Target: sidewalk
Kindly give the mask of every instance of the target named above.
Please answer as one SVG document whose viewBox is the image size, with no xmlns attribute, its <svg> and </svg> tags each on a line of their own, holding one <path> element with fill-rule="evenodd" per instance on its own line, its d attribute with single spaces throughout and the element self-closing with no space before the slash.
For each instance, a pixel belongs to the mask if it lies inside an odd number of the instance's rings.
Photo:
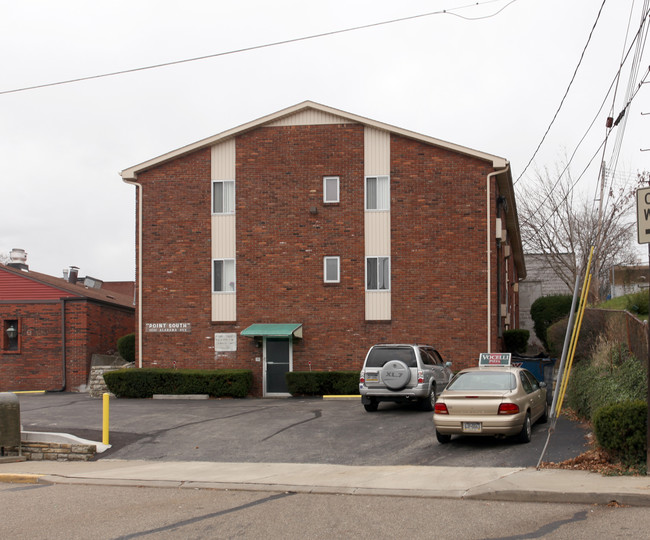
<svg viewBox="0 0 650 540">
<path fill-rule="evenodd" d="M 93 462 L 69 462 L 29 461 L 13 463 L 0 463 L 0 482 L 80 484 L 258 491 L 289 491 L 305 493 L 351 494 L 511 501 L 516 502 L 556 502 L 590 504 L 607 504 L 614 501 L 623 505 L 650 507 L 650 476 L 639 477 L 621 476 L 604 477 L 596 473 L 553 469 L 539 470 L 532 468 L 493 468 L 414 466 L 356 466 L 305 464 L 261 463 L 170 462 L 103 459 Z"/>
</svg>

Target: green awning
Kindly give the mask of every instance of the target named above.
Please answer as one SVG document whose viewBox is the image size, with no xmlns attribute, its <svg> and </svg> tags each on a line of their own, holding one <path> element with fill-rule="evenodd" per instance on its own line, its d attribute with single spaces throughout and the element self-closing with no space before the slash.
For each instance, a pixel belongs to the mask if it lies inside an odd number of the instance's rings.
<svg viewBox="0 0 650 540">
<path fill-rule="evenodd" d="M 292 336 L 298 338 L 302 338 L 302 324 L 293 323 L 279 324 L 268 324 L 260 323 L 258 324 L 253 324 L 240 332 L 242 336 L 255 337 L 288 337 Z"/>
</svg>

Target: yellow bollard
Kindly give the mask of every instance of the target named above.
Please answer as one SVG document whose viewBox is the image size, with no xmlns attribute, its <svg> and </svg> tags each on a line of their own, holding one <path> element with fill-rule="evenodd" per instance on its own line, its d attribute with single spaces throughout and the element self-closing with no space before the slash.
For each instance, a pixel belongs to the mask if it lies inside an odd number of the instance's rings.
<svg viewBox="0 0 650 540">
<path fill-rule="evenodd" d="M 109 444 L 109 401 L 110 393 L 103 393 L 103 435 L 102 442 L 105 446 Z"/>
</svg>

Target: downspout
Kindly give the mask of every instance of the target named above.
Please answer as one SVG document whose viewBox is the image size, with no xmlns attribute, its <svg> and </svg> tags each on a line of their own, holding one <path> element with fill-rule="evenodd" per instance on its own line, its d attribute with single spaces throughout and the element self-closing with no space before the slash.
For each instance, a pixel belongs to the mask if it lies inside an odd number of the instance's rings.
<svg viewBox="0 0 650 540">
<path fill-rule="evenodd" d="M 142 321 L 142 232 L 143 228 L 142 223 L 142 212 L 143 190 L 141 183 L 133 181 L 129 181 L 123 178 L 123 180 L 126 184 L 137 186 L 138 190 L 138 235 L 137 244 L 138 248 L 137 267 L 137 315 L 137 329 L 138 341 L 137 345 L 138 357 L 138 367 L 142 369 L 142 330 L 143 326 Z"/>
<path fill-rule="evenodd" d="M 487 258 L 487 352 L 492 352 L 491 337 L 491 318 L 492 314 L 491 305 L 491 242 L 493 230 L 491 222 L 491 205 L 492 201 L 490 188 L 492 177 L 493 177 L 506 172 L 509 170 L 509 163 L 505 168 L 488 174 L 486 179 L 487 227 L 486 226 L 487 232 L 486 252 Z"/>
</svg>

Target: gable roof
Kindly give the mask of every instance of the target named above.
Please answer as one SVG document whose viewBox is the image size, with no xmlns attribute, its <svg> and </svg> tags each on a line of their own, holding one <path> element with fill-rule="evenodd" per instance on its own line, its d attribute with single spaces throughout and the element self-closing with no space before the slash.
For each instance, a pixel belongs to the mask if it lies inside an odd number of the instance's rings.
<svg viewBox="0 0 650 540">
<path fill-rule="evenodd" d="M 42 299 L 77 298 L 84 298 L 129 308 L 134 309 L 134 297 L 109 290 L 87 288 L 83 285 L 69 283 L 64 279 L 32 271 L 25 271 L 0 264 L 0 301 L 14 301 Z M 24 287 L 17 287 L 16 283 L 25 280 Z"/>
<path fill-rule="evenodd" d="M 310 101 L 305 101 L 299 104 L 289 107 L 210 137 L 198 141 L 123 170 L 120 174 L 124 180 L 136 180 L 137 174 L 182 156 L 213 145 L 251 130 L 271 124 L 278 125 L 284 118 L 309 111 L 319 112 L 330 117 L 335 117 L 342 123 L 356 123 L 386 131 L 490 162 L 496 168 L 503 168 L 509 163 L 506 159 L 404 129 L 370 119 Z"/>
<path fill-rule="evenodd" d="M 526 274 L 511 170 L 507 159 L 421 134 L 340 110 L 311 101 L 305 101 L 296 105 L 289 107 L 210 137 L 198 141 L 123 170 L 120 174 L 123 180 L 128 183 L 137 181 L 138 174 L 198 150 L 203 149 L 261 127 L 283 125 L 283 121 L 295 115 L 302 115 L 300 119 L 306 124 L 356 123 L 391 133 L 489 162 L 493 168 L 499 172 L 496 177 L 500 193 L 505 197 L 512 211 L 506 214 L 506 223 L 513 247 L 513 253 L 519 276 L 522 280 Z"/>
</svg>

